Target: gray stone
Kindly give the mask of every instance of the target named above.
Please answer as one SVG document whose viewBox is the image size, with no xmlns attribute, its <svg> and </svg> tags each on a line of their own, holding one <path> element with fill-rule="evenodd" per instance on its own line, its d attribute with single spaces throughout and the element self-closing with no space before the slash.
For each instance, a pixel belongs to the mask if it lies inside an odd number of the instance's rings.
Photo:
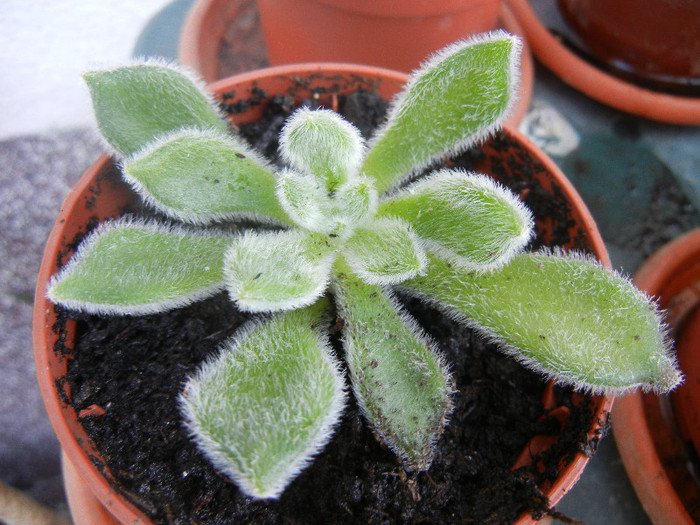
<svg viewBox="0 0 700 525">
<path fill-rule="evenodd" d="M 5 394 L 0 398 L 0 479 L 63 513 L 66 508 L 60 472 L 60 447 L 47 418 L 36 381 L 31 332 L 33 296 L 44 246 L 64 198 L 83 172 L 103 149 L 92 130 L 77 129 L 46 136 L 30 136 L 0 142 L 0 253 L 2 257 L 0 268 L 0 323 L 4 334 L 0 341 L 0 383 Z"/>
</svg>

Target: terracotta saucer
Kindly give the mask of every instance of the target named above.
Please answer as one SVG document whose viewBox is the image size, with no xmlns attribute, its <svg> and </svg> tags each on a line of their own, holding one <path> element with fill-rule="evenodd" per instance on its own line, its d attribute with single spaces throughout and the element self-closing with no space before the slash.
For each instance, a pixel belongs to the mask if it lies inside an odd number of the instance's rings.
<svg viewBox="0 0 700 525">
<path fill-rule="evenodd" d="M 615 77 L 583 59 L 569 49 L 543 25 L 531 7 L 529 0 L 503 0 L 508 5 L 523 28 L 535 57 L 567 84 L 599 102 L 628 113 L 667 123 L 689 125 L 700 125 L 700 98 L 679 96 L 654 91 L 637 86 Z"/>
</svg>

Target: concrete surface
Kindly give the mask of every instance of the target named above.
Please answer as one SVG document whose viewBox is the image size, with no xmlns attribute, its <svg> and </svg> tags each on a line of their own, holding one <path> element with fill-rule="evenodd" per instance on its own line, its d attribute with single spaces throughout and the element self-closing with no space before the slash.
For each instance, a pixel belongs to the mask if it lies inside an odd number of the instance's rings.
<svg viewBox="0 0 700 525">
<path fill-rule="evenodd" d="M 0 268 L 0 323 L 4 335 L 0 340 L 0 379 L 5 394 L 0 398 L 0 479 L 17 488 L 26 491 L 41 502 L 60 509 L 64 507 L 60 475 L 59 446 L 46 417 L 36 383 L 31 338 L 32 305 L 36 278 L 45 242 L 63 199 L 80 174 L 94 159 L 101 149 L 91 130 L 59 131 L 49 136 L 24 136 L 0 142 L 0 250 L 2 261 Z"/>
<path fill-rule="evenodd" d="M 5 394 L 0 399 L 0 479 L 66 515 L 66 506 L 60 476 L 59 446 L 46 417 L 36 384 L 31 339 L 32 298 L 44 244 L 64 197 L 83 171 L 103 149 L 92 133 L 89 104 L 80 76 L 81 71 L 104 64 L 122 62 L 129 58 L 145 25 L 169 0 L 162 0 L 3 0 L 0 10 L 0 256 L 0 324 L 3 336 L 0 340 L 0 380 Z"/>
</svg>

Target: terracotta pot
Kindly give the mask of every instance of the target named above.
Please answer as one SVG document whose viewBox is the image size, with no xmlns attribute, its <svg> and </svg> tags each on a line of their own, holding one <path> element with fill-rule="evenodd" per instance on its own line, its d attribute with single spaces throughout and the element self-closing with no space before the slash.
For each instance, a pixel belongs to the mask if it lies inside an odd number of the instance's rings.
<svg viewBox="0 0 700 525">
<path fill-rule="evenodd" d="M 356 0 L 352 2 L 345 0 L 257 0 L 270 64 L 275 65 L 315 60 L 370 64 L 405 71 L 413 70 L 431 53 L 462 37 L 491 30 L 495 27 L 500 8 L 500 0 L 443 0 L 439 2 L 423 0 Z"/>
<path fill-rule="evenodd" d="M 199 73 L 208 83 L 236 74 L 274 64 L 287 63 L 293 60 L 273 60 L 266 49 L 258 8 L 269 2 L 250 0 L 196 0 L 187 16 L 181 32 L 178 53 L 178 60 Z M 534 80 L 534 64 L 528 43 L 524 39 L 521 63 L 520 93 L 518 101 L 508 122 L 516 127 L 527 112 L 532 95 Z M 339 58 L 349 54 L 339 52 L 334 55 L 342 62 L 353 62 L 376 65 L 407 71 L 417 66 L 432 51 L 443 46 L 439 45 L 422 51 L 419 57 L 405 67 L 397 67 L 382 59 L 380 54 L 373 52 L 370 57 L 356 57 L 352 60 Z M 487 1 L 482 3 L 498 7 L 497 18 L 488 28 L 501 27 L 513 34 L 523 36 L 524 32 L 517 19 L 505 3 Z M 296 35 L 293 46 L 285 46 L 299 54 L 293 62 L 310 62 L 327 61 L 331 56 L 323 45 L 303 54 L 297 47 L 300 39 Z M 448 43 L 474 33 L 465 26 Z M 360 5 L 345 2 L 347 9 L 359 9 L 368 4 L 364 0 Z M 332 0 L 321 0 L 319 6 L 330 9 L 324 5 Z M 449 6 L 434 2 L 444 10 Z M 335 35 L 330 41 L 338 45 Z M 312 2 L 319 0 L 293 0 Z M 273 13 L 282 12 L 277 7 Z M 274 5 L 279 7 L 279 2 L 275 0 Z M 408 6 L 404 5 L 402 9 L 407 10 Z"/>
<path fill-rule="evenodd" d="M 530 5 L 529 0 L 503 0 L 512 10 L 524 30 L 533 52 L 538 59 L 564 82 L 597 101 L 625 112 L 662 122 L 686 125 L 700 125 L 700 97 L 673 95 L 642 87 L 624 80 L 603 70 L 570 49 L 540 21 Z M 646 2 L 635 2 L 638 7 Z M 618 1 L 608 1 L 611 6 Z"/>
<path fill-rule="evenodd" d="M 195 0 L 184 22 L 180 35 L 178 51 L 178 61 L 196 71 L 203 77 L 205 81 L 210 82 L 249 70 L 262 68 L 269 65 L 257 7 L 254 0 Z M 229 55 L 236 55 L 235 63 L 229 65 Z"/>
<path fill-rule="evenodd" d="M 566 21 L 582 40 L 590 52 L 614 71 L 664 87 L 700 86 L 700 42 L 697 37 L 700 26 L 700 4 L 695 0 L 614 0 L 557 0 L 559 8 Z"/>
<path fill-rule="evenodd" d="M 669 396 L 638 393 L 618 398 L 613 416 L 614 435 L 624 465 L 641 502 L 653 522 L 657 525 L 689 525 L 700 522 L 700 484 L 697 477 L 700 446 L 700 360 L 698 354 L 700 346 L 700 229 L 688 233 L 663 247 L 643 264 L 634 277 L 635 285 L 659 299 L 661 307 L 666 309 L 671 332 L 677 343 L 677 357 L 686 381 Z"/>
<path fill-rule="evenodd" d="M 68 320 L 65 333 L 54 332 L 57 315 L 53 305 L 45 296 L 47 281 L 75 250 L 75 240 L 98 221 L 122 214 L 134 201 L 134 196 L 120 179 L 113 162 L 104 154 L 86 172 L 64 202 L 47 244 L 37 284 L 34 313 L 34 343 L 38 380 L 50 419 L 65 454 L 65 480 L 75 523 L 95 525 L 119 523 L 132 524 L 151 523 L 142 512 L 112 488 L 109 471 L 103 473 L 98 465 L 100 454 L 92 445 L 79 420 L 87 414 L 76 413 L 70 402 L 71 393 L 64 379 L 71 353 L 56 351 L 56 345 L 72 348 L 75 335 L 75 322 Z M 407 77 L 401 73 L 375 68 L 359 69 L 353 66 L 309 64 L 303 71 L 295 66 L 272 68 L 241 75 L 212 84 L 209 88 L 220 94 L 235 91 L 237 99 L 246 99 L 264 89 L 269 96 L 278 93 L 294 93 L 298 101 L 304 98 L 317 98 L 327 107 L 334 107 L 337 95 L 363 88 L 389 98 L 402 87 Z M 601 238 L 587 209 L 574 189 L 554 163 L 517 131 L 508 127 L 504 132 L 520 154 L 530 155 L 532 162 L 528 164 L 542 188 L 564 200 L 569 211 L 564 219 L 573 236 L 573 247 L 590 251 L 609 266 L 609 259 Z M 569 463 L 561 465 L 561 477 L 552 484 L 541 487 L 553 506 L 579 477 L 589 458 L 581 452 Z M 612 397 L 595 397 L 589 438 L 595 442 L 600 436 L 613 402 Z M 533 455 L 551 446 L 551 439 L 536 437 L 525 448 L 518 465 L 531 462 Z M 504 165 L 487 143 L 484 147 L 486 154 L 477 169 L 488 171 L 491 162 L 502 169 Z M 232 119 L 238 124 L 258 119 L 263 109 L 262 105 L 249 105 L 250 110 Z M 537 226 L 541 235 L 547 238 L 549 223 L 545 221 Z M 545 403 L 555 409 L 550 387 Z M 518 521 L 520 525 L 534 522 L 527 514 Z M 566 419 L 565 411 L 557 409 L 562 418 Z"/>
</svg>

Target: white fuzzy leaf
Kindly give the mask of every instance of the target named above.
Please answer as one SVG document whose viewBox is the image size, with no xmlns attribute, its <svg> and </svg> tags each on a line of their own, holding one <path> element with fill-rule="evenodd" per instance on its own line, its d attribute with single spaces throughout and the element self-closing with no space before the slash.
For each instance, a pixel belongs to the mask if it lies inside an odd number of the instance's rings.
<svg viewBox="0 0 700 525">
<path fill-rule="evenodd" d="M 276 191 L 278 200 L 289 217 L 299 226 L 308 230 L 320 233 L 328 234 L 334 231 L 337 226 L 333 214 L 327 188 L 314 177 L 289 170 L 285 170 L 281 173 Z"/>
<path fill-rule="evenodd" d="M 399 283 L 421 273 L 427 264 L 427 258 L 417 239 L 406 223 L 398 219 L 381 218 L 368 223 L 365 227 L 358 228 L 344 246 L 343 254 L 350 268 L 366 282 L 372 284 L 387 285 Z"/>
<path fill-rule="evenodd" d="M 191 73 L 177 66 L 160 61 L 151 61 L 104 71 L 93 71 L 83 74 L 89 88 L 98 126 L 105 140 L 123 157 L 127 157 L 139 151 L 158 137 L 184 128 L 213 129 L 226 133 L 227 127 L 213 101 L 212 96 Z"/>
<path fill-rule="evenodd" d="M 403 284 L 406 289 L 440 305 L 457 318 L 480 329 L 487 335 L 503 344 L 503 348 L 525 364 L 565 384 L 589 391 L 618 393 L 640 386 L 658 391 L 667 391 L 678 384 L 680 377 L 663 324 L 654 304 L 628 281 L 589 258 L 580 256 L 540 253 L 519 255 L 498 271 L 481 273 L 468 272 L 437 258 L 432 258 L 427 273 Z"/>
<path fill-rule="evenodd" d="M 110 313 L 135 315 L 161 312 L 185 305 L 213 294 L 222 289 L 224 253 L 232 241 L 232 237 L 211 233 L 191 232 L 163 225 L 124 220 L 104 223 L 83 241 L 77 251 L 62 270 L 51 279 L 47 296 L 54 302 L 72 309 L 93 313 Z"/>
<path fill-rule="evenodd" d="M 378 200 L 378 196 L 371 179 L 364 177 L 353 177 L 338 188 L 334 195 L 334 201 L 336 207 L 334 211 L 343 223 L 354 226 L 362 224 L 365 220 L 375 215 L 377 210 Z"/>
<path fill-rule="evenodd" d="M 329 281 L 331 267 L 335 258 L 333 247 L 322 237 L 298 229 L 279 232 L 266 232 L 258 233 L 249 231 L 235 239 L 225 256 L 225 283 L 231 297 L 242 310 L 252 312 L 270 312 L 298 308 L 312 304 L 316 300 L 325 292 Z"/>
<path fill-rule="evenodd" d="M 243 492 L 254 498 L 277 498 L 285 488 L 326 444 L 340 418 L 345 400 L 344 385 L 338 364 L 332 356 L 327 336 L 321 329 L 321 311 L 329 305 L 322 301 L 313 307 L 284 313 L 264 322 L 250 325 L 224 344 L 219 356 L 205 364 L 199 372 L 189 380 L 180 401 L 185 420 L 197 445 L 216 467 L 235 482 Z"/>
<path fill-rule="evenodd" d="M 163 137 L 123 163 L 125 178 L 146 201 L 160 211 L 181 221 L 197 224 L 204 224 L 219 220 L 247 219 L 265 223 L 289 223 L 289 219 L 280 206 L 275 194 L 277 179 L 259 156 L 240 139 L 231 135 L 209 130 L 185 129 Z"/>
<path fill-rule="evenodd" d="M 332 110 L 313 110 L 304 107 L 297 110 L 288 120 L 280 134 L 280 152 L 283 159 L 296 170 L 316 176 L 330 191 L 349 178 L 357 173 L 364 150 L 363 140 L 358 130 Z"/>
<path fill-rule="evenodd" d="M 456 43 L 440 51 L 421 68 L 412 74 L 404 90 L 393 103 L 386 124 L 373 140 L 361 170 L 377 181 L 377 189 L 380 194 L 398 183 L 409 173 L 418 171 L 448 153 L 454 154 L 465 150 L 497 129 L 508 114 L 517 95 L 518 69 L 521 44 L 518 38 L 501 31 L 484 36 L 480 36 Z"/>
<path fill-rule="evenodd" d="M 516 196 L 487 176 L 445 169 L 430 175 L 402 190 L 381 203 L 379 215 L 397 216 L 409 223 L 427 249 L 468 270 L 486 271 L 500 267 L 526 246 L 532 236 L 534 223 L 530 212 Z"/>
<path fill-rule="evenodd" d="M 452 407 L 450 397 L 452 386 L 450 377 L 433 343 L 402 308 L 378 286 L 366 284 L 350 271 L 339 258 L 334 286 L 337 307 L 344 321 L 343 335 L 347 361 L 353 390 L 360 406 L 378 438 L 392 449 L 409 469 L 426 470 L 432 462 L 436 443 L 443 430 Z"/>
</svg>

